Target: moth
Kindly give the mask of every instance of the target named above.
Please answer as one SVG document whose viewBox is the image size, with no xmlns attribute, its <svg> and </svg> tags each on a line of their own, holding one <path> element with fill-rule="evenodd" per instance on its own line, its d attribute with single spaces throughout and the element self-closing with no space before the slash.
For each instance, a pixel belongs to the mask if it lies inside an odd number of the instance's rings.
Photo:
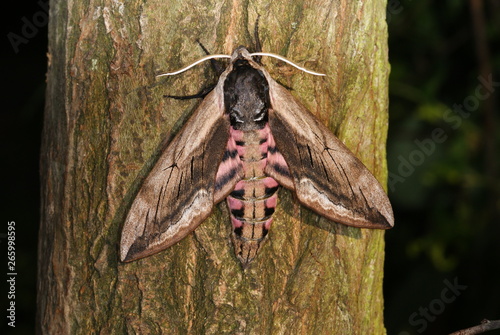
<svg viewBox="0 0 500 335">
<path fill-rule="evenodd" d="M 354 154 L 282 86 L 275 81 L 260 63 L 260 56 L 269 54 L 259 52 L 251 54 L 245 47 L 239 47 L 230 55 L 211 55 L 184 69 L 170 74 L 177 74 L 207 59 L 222 57 L 230 59 L 229 64 L 220 76 L 215 87 L 204 99 L 186 124 L 163 151 L 135 197 L 124 223 L 119 256 L 124 263 L 157 253 L 180 241 L 208 217 L 215 205 L 225 199 L 229 209 L 235 253 L 244 268 L 255 258 L 270 229 L 277 202 L 277 192 L 280 185 L 292 191 L 300 203 L 332 221 L 359 228 L 389 229 L 394 225 L 393 212 L 386 193 L 376 179 Z"/>
</svg>

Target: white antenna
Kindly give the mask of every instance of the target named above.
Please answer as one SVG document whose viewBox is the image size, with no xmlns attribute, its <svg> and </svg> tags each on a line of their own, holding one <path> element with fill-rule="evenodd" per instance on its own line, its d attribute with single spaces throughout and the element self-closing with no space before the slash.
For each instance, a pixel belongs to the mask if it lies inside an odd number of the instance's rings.
<svg viewBox="0 0 500 335">
<path fill-rule="evenodd" d="M 322 76 L 326 76 L 325 74 L 319 73 L 310 70 L 304 69 L 306 68 L 301 67 L 287 59 L 281 56 L 275 54 L 262 52 L 258 52 L 250 54 L 250 56 L 268 56 L 276 58 L 285 62 L 293 66 L 302 71 L 313 75 Z"/>
<path fill-rule="evenodd" d="M 207 60 L 221 58 L 232 58 L 228 55 L 219 54 L 211 55 L 204 57 L 185 67 L 181 69 L 174 72 L 166 73 L 158 75 L 155 77 L 168 76 L 175 75 L 183 72 Z M 324 74 L 320 73 L 305 69 L 305 68 L 301 67 L 287 59 L 281 56 L 275 54 L 262 52 L 251 53 L 250 56 L 268 56 L 276 58 L 285 62 L 289 64 L 306 73 L 318 76 L 327 76 Z"/>
<path fill-rule="evenodd" d="M 193 67 L 198 64 L 203 62 L 207 60 L 219 58 L 231 58 L 231 56 L 227 55 L 210 55 L 196 61 L 190 65 L 187 66 L 181 69 L 174 72 L 166 73 L 158 75 L 155 77 L 168 76 L 175 75 L 183 72 Z"/>
</svg>

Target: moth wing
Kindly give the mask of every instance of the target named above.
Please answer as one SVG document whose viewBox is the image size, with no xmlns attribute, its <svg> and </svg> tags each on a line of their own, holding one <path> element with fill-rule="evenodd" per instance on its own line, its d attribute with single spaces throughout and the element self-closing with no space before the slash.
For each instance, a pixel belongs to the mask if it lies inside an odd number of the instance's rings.
<svg viewBox="0 0 500 335">
<path fill-rule="evenodd" d="M 355 227 L 387 229 L 392 227 L 394 223 L 392 208 L 385 192 L 381 185 L 371 173 L 353 153 L 322 124 L 284 88 L 268 76 L 271 103 L 272 108 L 269 112 L 269 124 L 279 152 L 284 158 L 289 170 L 289 175 L 273 173 L 273 177 L 282 185 L 295 191 L 297 197 L 300 202 L 328 219 Z M 293 186 L 290 185 L 290 178 L 293 182 Z"/>
<path fill-rule="evenodd" d="M 210 214 L 215 200 L 220 201 L 222 196 L 215 188 L 217 172 L 228 142 L 230 122 L 228 117 L 224 112 L 222 85 L 218 85 L 202 102 L 184 127 L 163 152 L 144 182 L 131 206 L 123 227 L 120 250 L 120 259 L 126 262 L 145 257 L 163 250 L 179 241 L 192 231 Z M 214 193 L 218 193 L 218 198 L 214 198 Z M 221 186 L 228 188 L 227 183 Z"/>
</svg>

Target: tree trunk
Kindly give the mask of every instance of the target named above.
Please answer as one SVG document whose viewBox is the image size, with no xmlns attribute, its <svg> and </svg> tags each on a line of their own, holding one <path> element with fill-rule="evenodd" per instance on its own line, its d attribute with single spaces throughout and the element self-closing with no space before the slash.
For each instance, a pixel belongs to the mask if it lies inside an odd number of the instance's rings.
<svg viewBox="0 0 500 335">
<path fill-rule="evenodd" d="M 235 256 L 230 239 L 229 215 L 224 203 L 217 206 L 212 215 L 185 239 L 161 253 L 129 264 L 119 263 L 118 255 L 121 227 L 133 197 L 162 147 L 180 128 L 200 101 L 164 99 L 163 94 L 183 95 L 196 93 L 216 81 L 207 63 L 178 76 L 157 78 L 156 74 L 181 68 L 204 55 L 195 41 L 199 39 L 211 52 L 229 54 L 239 45 L 252 45 L 254 24 L 260 13 L 259 29 L 264 51 L 280 54 L 315 71 L 327 73 L 326 79 L 304 74 L 269 58 L 263 60 L 270 73 L 283 84 L 293 89 L 293 94 L 343 141 L 382 182 L 386 181 L 385 144 L 387 128 L 387 88 L 388 82 L 387 37 L 384 1 L 207 1 L 67 1 L 52 0 L 50 12 L 48 87 L 41 160 L 42 196 L 42 214 L 39 247 L 38 309 L 37 328 L 39 333 L 62 334 L 384 334 L 382 284 L 384 247 L 383 232 L 348 227 L 331 222 L 300 206 L 287 190 L 280 190 L 280 201 L 269 237 L 250 267 L 243 272 Z"/>
</svg>

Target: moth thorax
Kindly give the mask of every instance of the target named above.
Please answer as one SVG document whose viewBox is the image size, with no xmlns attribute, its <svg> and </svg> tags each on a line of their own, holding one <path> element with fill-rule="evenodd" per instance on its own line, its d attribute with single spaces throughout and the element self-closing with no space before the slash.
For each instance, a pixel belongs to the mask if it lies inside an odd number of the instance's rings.
<svg viewBox="0 0 500 335">
<path fill-rule="evenodd" d="M 234 63 L 233 69 L 229 74 L 224 83 L 224 100 L 226 108 L 226 112 L 230 115 L 231 124 L 234 129 L 243 130 L 247 130 L 262 129 L 268 121 L 268 111 L 270 104 L 268 83 L 262 72 L 254 68 L 245 60 L 239 60 Z"/>
</svg>

